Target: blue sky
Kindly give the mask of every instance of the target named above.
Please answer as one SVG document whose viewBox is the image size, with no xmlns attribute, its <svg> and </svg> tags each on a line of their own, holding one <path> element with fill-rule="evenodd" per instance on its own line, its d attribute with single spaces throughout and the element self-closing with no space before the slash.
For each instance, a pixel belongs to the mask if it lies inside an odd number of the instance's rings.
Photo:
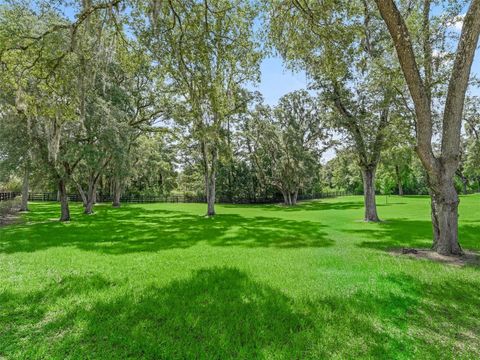
<svg viewBox="0 0 480 360">
<path fill-rule="evenodd" d="M 307 86 L 307 80 L 304 72 L 295 73 L 285 68 L 280 57 L 271 57 L 264 59 L 261 65 L 261 83 L 254 87 L 254 88 L 262 93 L 265 99 L 265 102 L 270 105 L 275 105 L 280 97 L 289 92 L 300 89 L 305 89 Z M 480 49 L 477 49 L 476 56 L 472 69 L 472 74 L 480 75 Z M 471 89 L 472 93 L 480 96 L 480 89 Z"/>
<path fill-rule="evenodd" d="M 254 88 L 263 94 L 266 103 L 270 105 L 275 105 L 280 97 L 289 92 L 300 89 L 305 89 L 307 86 L 307 80 L 304 72 L 295 73 L 289 70 L 284 67 L 282 59 L 278 57 L 271 57 L 264 59 L 261 65 L 261 81 L 259 85 Z"/>
</svg>

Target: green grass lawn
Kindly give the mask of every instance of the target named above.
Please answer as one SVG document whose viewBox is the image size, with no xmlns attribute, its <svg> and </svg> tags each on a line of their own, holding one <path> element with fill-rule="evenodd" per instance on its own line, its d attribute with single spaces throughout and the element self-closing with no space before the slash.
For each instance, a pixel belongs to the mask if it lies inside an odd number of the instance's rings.
<svg viewBox="0 0 480 360">
<path fill-rule="evenodd" d="M 136 358 L 165 359 L 197 359 L 256 358 L 279 359 L 361 358 L 480 359 L 480 268 L 473 266 L 458 267 L 420 259 L 390 255 L 387 250 L 397 247 L 429 247 L 432 241 L 428 197 L 400 197 L 378 198 L 380 216 L 385 222 L 379 224 L 363 223 L 362 197 L 346 197 L 304 203 L 296 207 L 219 205 L 214 219 L 202 217 L 207 207 L 202 204 L 156 204 L 130 205 L 117 209 L 100 204 L 92 216 L 82 215 L 80 205 L 72 205 L 73 222 L 58 223 L 59 205 L 52 203 L 34 203 L 23 224 L 0 228 L 0 359 L 115 359 Z M 460 240 L 465 249 L 480 250 L 480 195 L 461 197 L 460 214 Z"/>
</svg>

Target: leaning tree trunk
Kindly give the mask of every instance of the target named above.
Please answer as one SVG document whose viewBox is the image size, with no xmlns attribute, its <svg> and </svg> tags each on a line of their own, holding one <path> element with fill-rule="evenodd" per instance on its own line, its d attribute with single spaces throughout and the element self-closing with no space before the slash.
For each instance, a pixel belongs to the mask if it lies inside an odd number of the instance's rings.
<svg viewBox="0 0 480 360">
<path fill-rule="evenodd" d="M 362 173 L 364 193 L 364 199 L 365 213 L 364 220 L 368 222 L 379 222 L 380 220 L 377 213 L 375 194 L 375 180 L 376 166 L 368 166 L 362 168 Z"/>
<path fill-rule="evenodd" d="M 70 221 L 70 214 L 68 202 L 68 198 L 66 190 L 66 183 L 65 179 L 60 179 L 58 183 L 59 201 L 60 199 L 61 207 L 61 214 L 60 221 Z"/>
<path fill-rule="evenodd" d="M 463 253 L 458 240 L 458 210 L 459 198 L 454 185 L 454 177 L 448 178 L 443 177 L 430 184 L 431 196 L 432 219 L 433 229 L 433 244 L 432 248 L 438 253 L 444 255 L 460 255 Z"/>
<path fill-rule="evenodd" d="M 24 174 L 22 186 L 22 195 L 21 202 L 20 211 L 28 211 L 28 207 L 29 187 L 29 167 L 30 166 L 26 165 L 24 170 Z"/>
<path fill-rule="evenodd" d="M 121 195 L 121 185 L 120 180 L 116 177 L 114 178 L 113 191 L 113 199 L 112 206 L 115 207 L 120 207 Z"/>
<path fill-rule="evenodd" d="M 84 209 L 87 205 L 87 198 L 85 193 L 82 187 L 78 182 L 77 184 L 77 188 L 82 200 L 82 202 Z"/>
</svg>

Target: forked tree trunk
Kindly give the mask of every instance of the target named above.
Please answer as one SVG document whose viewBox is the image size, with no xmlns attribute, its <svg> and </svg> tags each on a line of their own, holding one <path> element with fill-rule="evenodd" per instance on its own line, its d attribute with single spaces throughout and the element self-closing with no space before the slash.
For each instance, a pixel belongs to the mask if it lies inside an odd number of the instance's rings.
<svg viewBox="0 0 480 360">
<path fill-rule="evenodd" d="M 363 167 L 362 170 L 363 185 L 364 191 L 364 201 L 365 213 L 364 220 L 368 222 L 379 222 L 380 220 L 377 213 L 375 194 L 375 180 L 376 166 L 370 166 L 368 167 Z"/>
<path fill-rule="evenodd" d="M 436 182 L 437 186 L 431 186 L 431 205 L 432 213 L 433 235 L 433 244 L 432 248 L 438 253 L 444 255 L 460 255 L 463 253 L 458 240 L 458 209 L 459 199 L 454 184 L 453 176 L 451 179 L 442 179 Z"/>
<path fill-rule="evenodd" d="M 120 207 L 121 195 L 121 185 L 120 180 L 116 177 L 115 176 L 113 187 L 113 199 L 112 206 L 115 207 Z"/>
<path fill-rule="evenodd" d="M 58 183 L 58 187 L 59 199 L 61 206 L 61 214 L 60 221 L 70 221 L 70 214 L 68 202 L 68 198 L 66 188 L 66 183 L 65 179 L 60 179 Z"/>
<path fill-rule="evenodd" d="M 425 36 L 424 57 L 431 60 L 425 62 L 429 70 L 423 79 L 420 73 L 410 35 L 405 21 L 394 0 L 375 0 L 381 15 L 386 24 L 394 43 L 400 64 L 415 107 L 417 136 L 417 152 L 429 176 L 432 204 L 432 217 L 434 234 L 433 247 L 438 253 L 445 255 L 458 255 L 462 253 L 458 240 L 458 195 L 455 190 L 453 178 L 459 164 L 461 129 L 465 96 L 469 83 L 470 72 L 475 54 L 480 33 L 480 0 L 472 0 L 463 18 L 463 24 L 448 85 L 443 114 L 442 126 L 441 155 L 436 157 L 432 147 L 433 126 L 432 115 L 431 86 L 432 48 L 430 41 L 430 0 L 424 4 L 424 24 L 423 31 Z"/>
<path fill-rule="evenodd" d="M 29 167 L 30 166 L 26 165 L 24 170 L 24 174 L 22 186 L 22 195 L 21 202 L 20 211 L 28 211 L 28 206 L 29 186 Z"/>
<path fill-rule="evenodd" d="M 282 194 L 284 198 L 284 205 L 289 206 L 293 206 L 297 204 L 298 194 L 298 189 L 292 192 L 283 190 L 282 189 Z"/>
<path fill-rule="evenodd" d="M 93 210 L 94 202 L 92 200 L 88 200 L 90 201 L 87 201 L 86 208 L 85 206 L 84 214 L 91 215 L 89 214 L 93 214 Z"/>
</svg>

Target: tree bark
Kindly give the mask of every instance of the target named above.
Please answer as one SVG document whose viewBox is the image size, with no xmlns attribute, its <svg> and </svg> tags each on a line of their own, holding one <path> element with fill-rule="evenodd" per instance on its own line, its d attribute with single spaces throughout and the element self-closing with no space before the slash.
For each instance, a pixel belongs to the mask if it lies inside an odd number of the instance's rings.
<svg viewBox="0 0 480 360">
<path fill-rule="evenodd" d="M 27 163 L 25 166 L 22 187 L 22 195 L 21 202 L 20 211 L 29 211 L 28 207 L 29 187 L 29 167 Z"/>
<path fill-rule="evenodd" d="M 121 185 L 120 180 L 116 177 L 114 178 L 113 191 L 113 199 L 112 206 L 115 207 L 120 207 L 121 195 Z"/>
<path fill-rule="evenodd" d="M 415 106 L 417 146 L 416 150 L 429 178 L 432 206 L 432 217 L 434 238 L 432 247 L 439 253 L 445 255 L 458 255 L 462 253 L 458 240 L 458 197 L 454 185 L 454 174 L 459 165 L 462 116 L 466 91 L 468 86 L 471 69 L 480 33 L 480 0 L 472 0 L 464 17 L 462 29 L 448 86 L 443 114 L 442 127 L 441 150 L 439 157 L 435 154 L 432 147 L 433 126 L 429 83 L 429 79 L 422 79 L 417 62 L 411 38 L 405 21 L 394 0 L 375 0 L 376 4 L 393 40 L 401 67 L 411 96 Z M 424 11 L 426 24 L 428 25 L 428 11 Z M 432 47 L 426 47 L 423 52 L 430 52 Z M 430 6 L 430 1 L 426 1 L 424 6 Z M 431 56 L 426 56 L 425 61 L 431 60 Z"/>
<path fill-rule="evenodd" d="M 93 214 L 93 208 L 96 201 L 96 181 L 94 180 L 90 180 L 87 195 L 87 200 L 85 208 L 84 213 L 88 215 Z"/>
<path fill-rule="evenodd" d="M 205 189 L 207 204 L 207 216 L 215 216 L 216 183 L 216 170 L 218 155 L 218 149 L 215 143 L 209 146 L 205 140 L 201 140 L 201 149 L 205 178 Z M 209 160 L 209 154 L 210 153 L 211 157 Z"/>
<path fill-rule="evenodd" d="M 66 190 L 66 183 L 65 179 L 61 178 L 58 183 L 58 186 L 59 200 L 61 204 L 61 214 L 60 221 L 70 221 L 70 213 L 69 209 L 68 198 Z"/>
<path fill-rule="evenodd" d="M 215 214 L 215 210 L 216 184 L 215 173 L 216 172 L 212 171 L 211 172 L 206 174 L 205 178 L 206 182 L 206 186 L 207 206 L 207 216 L 214 216 Z"/>
<path fill-rule="evenodd" d="M 77 187 L 78 190 L 82 200 L 83 207 L 86 207 L 87 205 L 87 198 L 83 189 L 80 183 L 76 183 Z"/>
<path fill-rule="evenodd" d="M 400 174 L 399 167 L 398 165 L 395 165 L 395 169 L 397 181 L 398 192 L 399 196 L 403 196 L 403 186 Z"/>
<path fill-rule="evenodd" d="M 297 204 L 298 194 L 298 189 L 296 189 L 293 194 L 292 199 L 292 205 L 296 205 Z"/>
<path fill-rule="evenodd" d="M 432 213 L 433 235 L 434 236 L 432 248 L 438 253 L 444 255 L 462 255 L 462 250 L 458 241 L 458 209 L 459 199 L 454 184 L 453 178 L 449 179 L 442 179 L 437 186 L 431 186 L 431 203 Z"/>
<path fill-rule="evenodd" d="M 298 189 L 294 191 L 286 190 L 281 190 L 284 200 L 284 205 L 289 206 L 293 206 L 297 204 L 298 193 Z"/>
<path fill-rule="evenodd" d="M 86 208 L 85 206 L 84 214 L 90 215 L 94 213 L 93 212 L 94 200 L 93 202 L 91 198 L 88 202 L 87 200 Z"/>
<path fill-rule="evenodd" d="M 378 216 L 376 207 L 375 190 L 375 180 L 376 166 L 371 166 L 362 168 L 362 173 L 364 192 L 364 201 L 365 213 L 364 220 L 368 222 L 379 222 L 380 220 Z"/>
<path fill-rule="evenodd" d="M 468 192 L 467 186 L 468 180 L 464 177 L 462 177 L 462 191 L 465 196 Z"/>
</svg>

